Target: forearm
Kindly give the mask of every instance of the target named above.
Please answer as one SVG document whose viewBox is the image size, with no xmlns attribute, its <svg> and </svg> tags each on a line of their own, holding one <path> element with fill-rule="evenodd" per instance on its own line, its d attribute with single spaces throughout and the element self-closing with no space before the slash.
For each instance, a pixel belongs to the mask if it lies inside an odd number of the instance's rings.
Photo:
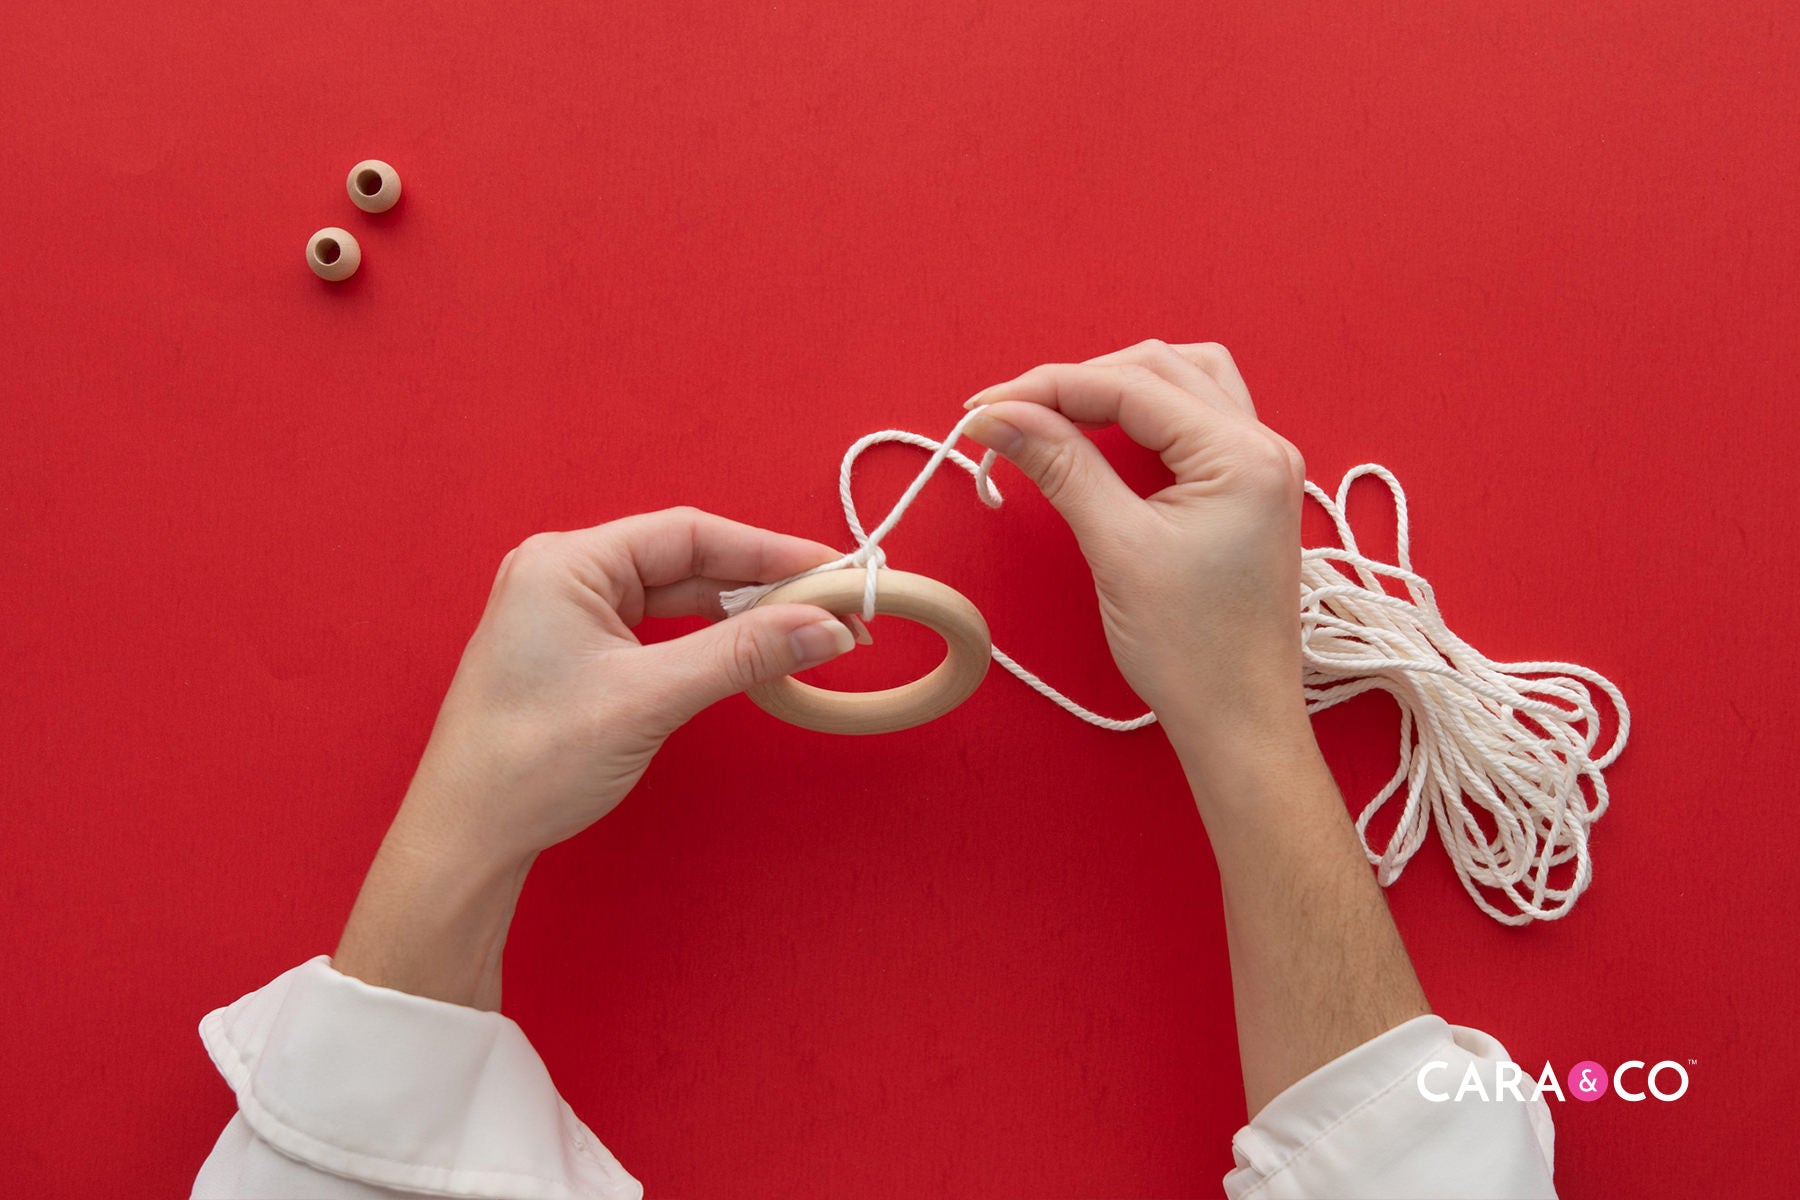
<svg viewBox="0 0 1800 1200">
<path fill-rule="evenodd" d="M 1202 739 L 1171 728 L 1218 862 L 1247 1106 L 1252 1116 L 1285 1088 L 1321 1065 L 1430 1009 L 1333 780 L 1302 715 L 1255 739 Z"/>
<path fill-rule="evenodd" d="M 368 872 L 332 961 L 336 970 L 375 985 L 484 1010 L 497 1011 L 501 1005 L 501 954 L 517 901 L 534 858 L 499 855 L 460 841 L 434 819 L 427 800 L 415 793 L 408 796 Z"/>
</svg>

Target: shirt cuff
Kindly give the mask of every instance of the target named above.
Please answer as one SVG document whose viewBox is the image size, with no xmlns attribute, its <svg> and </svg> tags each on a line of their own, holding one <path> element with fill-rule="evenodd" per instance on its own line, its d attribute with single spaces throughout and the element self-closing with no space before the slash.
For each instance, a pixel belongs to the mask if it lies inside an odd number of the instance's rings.
<svg viewBox="0 0 1800 1200">
<path fill-rule="evenodd" d="M 1284 1090 L 1232 1138 L 1235 1167 L 1223 1180 L 1231 1200 L 1272 1200 L 1310 1196 L 1554 1198 L 1553 1169 L 1554 1130 L 1549 1110 L 1527 1075 L 1518 1091 L 1525 1099 L 1497 1095 L 1494 1064 L 1510 1060 L 1504 1047 L 1487 1034 L 1428 1015 L 1412 1019 L 1331 1061 Z M 1446 1066 L 1431 1073 L 1432 1092 L 1453 1095 L 1472 1064 L 1491 1099 L 1470 1092 L 1461 1099 L 1429 1100 L 1419 1086 L 1420 1070 L 1441 1060 Z"/>
<path fill-rule="evenodd" d="M 515 1022 L 501 1015 L 374 986 L 337 972 L 322 954 L 202 1020 L 199 1033 L 215 1065 L 237 1096 L 240 1113 L 257 1136 L 284 1155 L 333 1174 L 386 1187 L 433 1194 L 501 1200 L 638 1200 L 644 1191 L 561 1099 L 543 1063 Z"/>
</svg>

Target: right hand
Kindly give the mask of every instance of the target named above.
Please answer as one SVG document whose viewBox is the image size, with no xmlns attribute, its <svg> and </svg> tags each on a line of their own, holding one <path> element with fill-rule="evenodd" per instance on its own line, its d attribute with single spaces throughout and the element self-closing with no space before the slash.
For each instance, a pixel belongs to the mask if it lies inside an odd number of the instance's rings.
<svg viewBox="0 0 1800 1200">
<path fill-rule="evenodd" d="M 1117 665 L 1172 738 L 1209 754 L 1294 737 L 1305 724 L 1299 625 L 1300 524 L 1305 463 L 1294 445 L 1259 422 L 1248 390 L 1228 351 L 1216 342 L 1174 346 L 1153 340 L 1078 364 L 1048 363 L 979 393 L 967 403 L 987 410 L 964 433 L 1015 463 L 1068 521 L 1092 570 L 1106 634 Z M 1138 498 L 1081 430 L 1116 423 L 1141 446 L 1158 452 L 1175 481 L 1147 498 Z"/>
</svg>

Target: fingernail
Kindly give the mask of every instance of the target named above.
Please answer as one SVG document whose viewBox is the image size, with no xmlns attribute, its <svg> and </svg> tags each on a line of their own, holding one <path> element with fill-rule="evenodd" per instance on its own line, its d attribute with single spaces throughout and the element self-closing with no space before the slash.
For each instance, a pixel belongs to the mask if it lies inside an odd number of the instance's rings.
<svg viewBox="0 0 1800 1200">
<path fill-rule="evenodd" d="M 855 644 L 854 636 L 848 627 L 836 617 L 800 627 L 789 634 L 790 641 L 799 669 L 821 664 L 851 650 Z"/>
<path fill-rule="evenodd" d="M 871 632 L 861 618 L 853 614 L 848 614 L 843 619 L 850 628 L 856 643 L 860 645 L 873 645 L 873 638 Z"/>
<path fill-rule="evenodd" d="M 965 410 L 971 409 L 985 402 L 983 398 L 994 389 L 990 386 L 972 396 L 964 402 L 963 406 Z"/>
<path fill-rule="evenodd" d="M 964 428 L 964 434 L 978 443 L 1009 457 L 1020 449 L 1024 440 L 1023 434 L 1015 427 L 1006 421 L 988 414 L 983 414 Z"/>
</svg>

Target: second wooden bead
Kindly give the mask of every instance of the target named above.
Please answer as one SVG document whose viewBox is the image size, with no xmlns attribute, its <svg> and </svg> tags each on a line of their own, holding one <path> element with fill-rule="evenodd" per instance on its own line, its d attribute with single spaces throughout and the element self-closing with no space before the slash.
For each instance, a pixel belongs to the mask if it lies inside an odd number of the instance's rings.
<svg viewBox="0 0 1800 1200">
<path fill-rule="evenodd" d="M 386 211 L 394 206 L 401 194 L 401 183 L 397 172 L 386 162 L 379 160 L 363 160 L 351 169 L 347 178 L 347 191 L 353 203 L 366 212 L 377 213 Z"/>
</svg>

